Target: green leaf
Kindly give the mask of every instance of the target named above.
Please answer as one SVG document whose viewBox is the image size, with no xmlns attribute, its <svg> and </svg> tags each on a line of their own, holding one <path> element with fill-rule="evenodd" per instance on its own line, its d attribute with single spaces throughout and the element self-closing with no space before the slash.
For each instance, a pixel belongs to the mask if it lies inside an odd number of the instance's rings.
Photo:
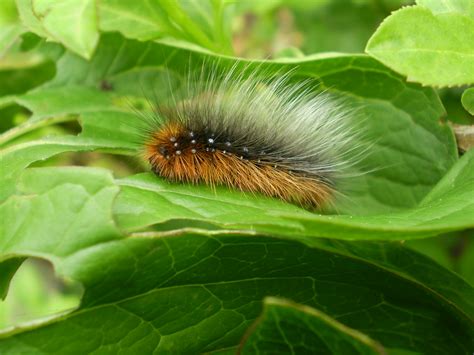
<svg viewBox="0 0 474 355">
<path fill-rule="evenodd" d="M 122 110 L 113 104 L 113 96 L 102 91 L 82 86 L 70 86 L 67 90 L 55 88 L 55 89 L 42 88 L 42 90 L 32 91 L 25 95 L 13 97 L 12 101 L 27 108 L 34 113 L 29 120 L 14 128 L 0 135 L 0 144 L 5 143 L 21 135 L 39 128 L 60 122 L 69 121 L 76 119 L 75 115 L 80 113 L 103 112 L 109 111 L 116 112 L 119 116 Z M 119 147 L 125 150 L 126 142 Z M 133 128 L 128 125 L 129 132 L 133 132 Z M 94 145 L 100 145 L 96 141 Z"/>
<path fill-rule="evenodd" d="M 31 253 L 37 256 L 45 254 L 53 254 L 57 256 L 65 256 L 79 249 L 118 237 L 118 232 L 113 221 L 111 212 L 112 204 L 118 190 L 109 173 L 103 170 L 91 169 L 84 170 L 70 167 L 58 174 L 48 169 L 41 170 L 42 174 L 36 174 L 33 179 L 28 180 L 28 175 L 24 176 L 20 190 L 24 195 L 13 195 L 0 206 L 3 222 L 0 226 L 0 233 L 3 237 L 0 243 L 0 260 L 11 255 L 19 255 Z"/>
<path fill-rule="evenodd" d="M 33 32 L 45 38 L 59 42 L 69 49 L 85 58 L 91 58 L 99 39 L 98 24 L 95 0 L 62 0 L 58 1 L 44 0 L 17 0 L 17 4 L 23 24 Z"/>
<path fill-rule="evenodd" d="M 474 314 L 474 290 L 454 275 L 425 258 L 395 244 L 345 243 L 309 238 L 292 237 L 294 241 L 229 231 L 183 233 L 178 231 L 138 234 L 125 239 L 120 238 L 111 218 L 117 188 L 107 171 L 88 168 L 37 168 L 25 170 L 18 182 L 18 193 L 3 203 L 1 212 L 5 219 L 16 223 L 2 226 L 4 239 L 0 239 L 0 257 L 39 255 L 53 262 L 58 273 L 63 277 L 84 283 L 85 291 L 82 306 L 78 311 L 21 333 L 15 332 L 1 334 L 0 348 L 18 352 L 75 352 L 79 343 L 81 351 L 115 351 L 118 347 L 137 352 L 158 348 L 163 351 L 192 352 L 208 351 L 235 346 L 246 329 L 259 314 L 261 299 L 267 295 L 277 295 L 319 308 L 340 322 L 365 333 L 390 348 L 400 348 L 428 352 L 438 348 L 461 353 L 469 346 L 471 320 Z M 355 304 L 344 299 L 346 294 L 360 301 Z M 397 328 L 397 336 L 383 330 Z M 58 340 L 54 342 L 44 342 L 45 337 Z"/>
<path fill-rule="evenodd" d="M 17 7 L 19 15 L 22 25 L 26 27 L 30 31 L 44 38 L 48 39 L 52 39 L 50 35 L 47 33 L 39 19 L 35 13 L 33 6 L 33 0 L 16 0 Z"/>
<path fill-rule="evenodd" d="M 99 35 L 97 25 L 98 20 L 96 12 L 96 5 L 94 0 L 65 0 L 53 2 L 49 0 L 34 0 L 33 5 L 37 17 L 41 19 L 43 25 L 47 32 L 66 47 L 86 58 L 91 58 L 99 39 Z"/>
<path fill-rule="evenodd" d="M 0 25 L 4 25 L 5 24 L 18 22 L 18 12 L 15 5 L 15 0 L 3 0 L 0 5 Z"/>
<path fill-rule="evenodd" d="M 172 24 L 167 17 L 161 10 L 158 2 L 142 1 L 130 3 L 130 2 L 118 0 L 106 0 L 100 2 L 99 10 L 100 22 L 100 29 L 104 31 L 120 31 L 124 36 L 141 40 L 148 40 L 158 38 L 168 33 L 177 35 Z"/>
<path fill-rule="evenodd" d="M 46 159 L 57 154 L 73 151 L 88 151 L 97 149 L 100 147 L 89 140 L 83 140 L 71 137 L 51 138 L 47 140 L 29 142 L 9 147 L 0 151 L 0 160 L 2 163 L 2 173 L 0 176 L 0 201 L 3 201 L 12 195 L 16 193 L 16 185 L 19 177 L 23 170 L 34 162 Z"/>
<path fill-rule="evenodd" d="M 433 235 L 472 226 L 469 215 L 472 210 L 472 192 L 468 172 L 473 157 L 469 153 L 453 170 L 451 177 L 456 183 L 451 189 L 451 180 L 440 185 L 430 201 L 417 206 L 420 200 L 429 193 L 456 159 L 455 145 L 449 127 L 438 125 L 437 116 L 443 113 L 439 101 L 431 89 L 424 89 L 414 84 L 408 84 L 370 58 L 363 56 L 325 56 L 293 64 L 283 62 L 263 64 L 270 71 L 294 69 L 298 78 L 320 80 L 322 85 L 361 109 L 368 135 L 374 137 L 377 147 L 363 162 L 366 167 L 383 168 L 355 179 L 360 191 L 350 195 L 362 216 L 323 216 L 311 213 L 272 199 L 250 196 L 223 188 L 217 190 L 218 194 L 206 187 L 169 184 L 149 174 L 121 180 L 122 190 L 114 207 L 120 226 L 128 230 L 136 230 L 150 225 L 168 223 L 174 220 L 203 221 L 227 228 L 249 228 L 262 232 L 284 235 L 313 235 L 351 239 L 409 238 Z M 62 152 L 105 149 L 128 154 L 136 152 L 135 118 L 119 106 L 116 92 L 137 92 L 125 86 L 136 77 L 148 82 L 157 76 L 141 76 L 155 66 L 159 78 L 164 69 L 163 65 L 172 55 L 173 59 L 166 68 L 173 73 L 171 83 L 177 87 L 182 84 L 181 74 L 189 61 L 198 62 L 212 58 L 199 53 L 164 46 L 125 41 L 115 35 L 103 40 L 90 64 L 74 55 L 66 54 L 61 58 L 57 75 L 53 81 L 29 94 L 20 97 L 16 100 L 34 112 L 33 120 L 26 122 L 34 128 L 56 117 L 71 114 L 81 114 L 83 132 L 79 138 L 51 139 L 10 148 L 2 158 L 8 168 L 2 186 L 2 197 L 6 198 L 16 191 L 15 184 L 22 170 L 33 162 Z M 103 91 L 96 88 L 104 80 L 112 84 L 113 91 Z M 383 83 L 388 89 L 381 91 L 374 87 L 371 82 Z M 220 61 L 222 65 L 235 65 L 235 61 Z M 202 207 L 197 209 L 188 208 L 196 205 L 197 200 Z M 364 214 L 378 212 L 377 217 Z M 387 125 L 393 133 L 387 135 Z M 460 193 L 450 196 L 452 190 Z"/>
<path fill-rule="evenodd" d="M 114 109 L 112 98 L 110 94 L 82 86 L 69 86 L 66 92 L 58 89 L 43 89 L 34 91 L 18 98 L 16 102 L 26 107 L 35 114 L 31 117 L 35 120 L 62 115 L 83 113 L 110 110 Z"/>
<path fill-rule="evenodd" d="M 69 49 L 85 58 L 90 58 L 96 47 L 99 36 L 99 31 L 120 32 L 125 36 L 133 39 L 146 40 L 161 38 L 171 38 L 210 49 L 217 52 L 226 53 L 232 53 L 230 30 L 232 8 L 224 1 L 219 0 L 181 1 L 176 0 L 156 1 L 147 0 L 136 2 L 132 2 L 125 0 L 103 0 L 99 1 L 91 0 L 62 0 L 58 1 L 44 0 L 17 0 L 18 9 L 23 25 L 31 31 L 46 39 L 59 42 Z M 10 35 L 11 29 L 5 27 L 5 35 Z"/>
<path fill-rule="evenodd" d="M 462 103 L 465 109 L 472 115 L 474 115 L 474 87 L 466 90 L 464 92 L 462 96 Z"/>
<path fill-rule="evenodd" d="M 472 1 L 464 0 L 447 0 L 442 1 L 436 0 L 416 0 L 417 4 L 429 8 L 434 14 L 456 12 L 460 14 L 466 15 L 474 19 L 474 5 Z"/>
<path fill-rule="evenodd" d="M 466 229 L 473 226 L 470 216 L 474 213 L 473 182 L 474 150 L 465 154 L 462 158 L 417 208 L 397 213 L 368 216 L 353 216 L 349 215 L 327 216 L 312 213 L 274 199 L 244 194 L 224 188 L 213 189 L 209 187 L 169 183 L 151 174 L 141 174 L 116 181 L 122 187 L 114 205 L 115 217 L 120 227 L 127 230 L 137 230 L 157 224 L 164 224 L 177 220 L 208 222 L 221 228 L 248 229 L 258 232 L 289 236 L 323 236 L 340 239 L 406 239 L 436 235 L 443 232 Z M 8 172 L 3 178 L 2 190 L 4 198 L 19 191 L 16 185 L 22 170 L 33 162 L 62 152 L 91 150 L 99 148 L 107 148 L 109 141 L 103 140 L 103 145 L 95 145 L 99 142 L 86 137 L 76 138 L 71 137 L 27 143 L 6 149 L 2 159 Z M 55 175 L 59 172 L 54 169 L 47 174 Z M 119 117 L 116 113 L 110 116 Z"/>
<path fill-rule="evenodd" d="M 150 174 L 145 174 L 119 180 L 121 190 L 114 208 L 118 224 L 124 229 L 135 230 L 176 219 L 187 219 L 205 221 L 225 228 L 250 229 L 263 233 L 289 236 L 320 236 L 347 239 L 405 239 L 430 236 L 454 230 L 460 230 L 474 227 L 472 216 L 474 212 L 474 150 L 464 155 L 452 169 L 417 207 L 402 212 L 369 216 L 336 215 L 330 216 L 313 214 L 276 201 L 248 195 L 244 196 L 223 188 L 214 190 L 209 188 L 167 183 Z"/>
<path fill-rule="evenodd" d="M 18 24 L 0 24 L 0 59 L 5 53 L 13 44 L 19 37 L 23 33 L 24 29 Z"/>
<path fill-rule="evenodd" d="M 441 2 L 429 0 L 418 3 L 431 7 L 432 11 L 424 6 L 416 6 L 403 8 L 395 12 L 384 21 L 368 42 L 366 52 L 401 74 L 406 75 L 409 81 L 416 81 L 425 85 L 440 86 L 452 86 L 470 84 L 474 83 L 474 22 L 472 0 L 449 0 Z"/>
<path fill-rule="evenodd" d="M 152 352 L 198 353 L 233 347 L 261 311 L 261 298 L 270 295 L 284 297 L 322 310 L 337 321 L 366 334 L 390 349 L 403 349 L 425 353 L 444 352 L 459 354 L 467 352 L 472 344 L 473 289 L 456 276 L 427 259 L 396 244 L 342 243 L 314 239 L 309 243 L 238 233 L 182 233 L 171 232 L 138 236 L 81 247 L 77 242 L 68 238 L 60 247 L 65 248 L 70 244 L 82 248 L 54 260 L 59 275 L 82 282 L 85 292 L 81 307 L 72 313 L 43 324 L 31 325 L 23 331 L 19 329 L 1 334 L 0 351 L 54 353 L 115 352 L 119 350 L 130 352 Z M 40 229 L 35 225 L 36 234 L 46 233 L 55 241 L 58 230 L 54 229 L 50 232 L 46 224 Z"/>
<path fill-rule="evenodd" d="M 239 350 L 244 334 L 254 334 L 248 340 L 263 347 L 255 336 L 276 323 L 260 323 L 256 331 L 249 328 L 262 313 L 263 301 L 267 296 L 287 299 L 289 303 L 273 305 L 263 313 L 283 314 L 292 325 L 279 324 L 288 346 L 316 346 L 293 339 L 319 339 L 335 352 L 346 352 L 343 344 L 366 350 L 383 350 L 375 344 L 382 344 L 388 353 L 437 353 L 464 354 L 472 351 L 474 335 L 474 289 L 462 278 L 399 242 L 474 227 L 474 149 L 458 160 L 456 144 L 450 127 L 442 122 L 446 113 L 435 90 L 406 82 L 404 78 L 368 56 L 333 54 L 260 62 L 216 55 L 202 49 L 224 52 L 228 51 L 228 0 L 176 0 L 128 2 L 121 0 L 16 0 L 22 25 L 42 37 L 29 33 L 8 52 L 43 63 L 45 59 L 56 62 L 55 78 L 39 86 L 48 77 L 39 69 L 26 72 L 24 62 L 2 78 L 9 82 L 0 89 L 0 115 L 6 126 L 18 125 L 0 135 L 0 282 L 0 296 L 4 296 L 15 271 L 25 258 L 38 257 L 50 262 L 60 278 L 81 284 L 84 294 L 78 308 L 20 325 L 22 316 L 14 320 L 15 328 L 0 331 L 0 353 L 229 353 Z M 172 183 L 140 170 L 148 170 L 140 159 L 139 119 L 129 106 L 147 111 L 186 87 L 186 73 L 213 70 L 230 70 L 247 75 L 258 68 L 264 77 L 289 73 L 289 81 L 306 82 L 317 91 L 326 90 L 354 112 L 351 122 L 359 132 L 354 153 L 365 151 L 362 160 L 355 165 L 355 173 L 363 173 L 347 182 L 347 200 L 335 200 L 337 215 L 320 215 L 277 200 L 224 188 Z M 35 301 L 50 286 L 35 288 L 36 276 L 25 280 L 30 292 L 10 293 L 11 307 L 35 308 L 39 315 L 60 310 Z M 461 0 L 447 0 L 441 5 L 425 0 L 423 6 L 431 6 L 430 17 L 471 17 L 472 9 Z M 117 33 L 98 34 L 105 29 L 143 40 L 160 38 L 160 42 L 126 39 Z M 470 264 L 458 264 L 453 267 L 468 276 Z M 92 167 L 100 160 L 108 170 Z M 77 128 L 73 121 L 78 121 L 83 129 L 76 137 Z M 296 1 L 302 9 L 312 2 Z M 42 138 L 47 132 L 64 136 Z M 369 4 L 369 0 L 354 0 L 354 4 Z M 120 158 L 101 153 L 128 155 Z M 56 166 L 82 164 L 90 167 Z M 7 65 L 16 63 L 8 56 Z M 189 50 L 196 43 L 201 49 Z"/>
<path fill-rule="evenodd" d="M 349 328 L 323 313 L 313 308 L 281 299 L 271 297 L 264 299 L 263 310 L 261 315 L 250 329 L 250 333 L 244 339 L 240 350 L 241 354 L 272 354 L 283 353 L 304 354 L 385 354 L 385 350 L 379 344 L 360 332 Z"/>
<path fill-rule="evenodd" d="M 196 68 L 201 68 L 204 63 L 214 62 L 225 70 L 238 63 L 236 70 L 259 68 L 269 75 L 276 72 L 293 71 L 296 80 L 312 80 L 338 97 L 343 97 L 348 107 L 359 111 L 357 118 L 364 121 L 363 129 L 364 143 L 374 145 L 357 167 L 362 175 L 351 180 L 350 203 L 343 201 L 338 203 L 338 211 L 355 214 L 368 214 L 399 211 L 416 206 L 447 171 L 457 159 L 456 145 L 450 128 L 439 124 L 438 120 L 444 111 L 439 99 L 433 91 L 415 84 L 407 84 L 404 80 L 369 57 L 344 55 L 316 56 L 300 61 L 295 60 L 272 62 L 253 63 L 228 59 L 163 45 L 124 40 L 115 34 L 104 37 L 90 63 L 68 52 L 59 59 L 57 75 L 50 83 L 30 94 L 17 100 L 30 108 L 39 118 L 70 113 L 81 114 L 81 104 L 84 112 L 82 120 L 85 131 L 94 132 L 86 126 L 101 126 L 101 133 L 93 133 L 96 139 L 105 139 L 118 150 L 129 149 L 135 141 L 133 123 L 138 124 L 138 120 L 129 119 L 130 133 L 128 140 L 124 134 L 124 125 L 117 126 L 112 112 L 122 111 L 114 97 L 125 94 L 137 97 L 157 97 L 162 101 L 174 90 L 178 90 L 185 84 L 183 76 L 189 69 L 190 62 Z M 102 102 L 92 113 L 90 106 L 98 101 Z M 113 90 L 106 92 L 100 89 L 104 83 Z M 112 142 L 116 130 L 120 130 L 116 140 Z M 33 100 L 42 106 L 35 106 Z"/>
</svg>

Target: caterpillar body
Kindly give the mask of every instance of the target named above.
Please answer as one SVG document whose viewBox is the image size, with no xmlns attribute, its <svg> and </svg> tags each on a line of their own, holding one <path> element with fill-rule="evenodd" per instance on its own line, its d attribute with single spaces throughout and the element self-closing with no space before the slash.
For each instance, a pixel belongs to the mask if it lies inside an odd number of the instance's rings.
<svg viewBox="0 0 474 355">
<path fill-rule="evenodd" d="M 154 173 L 171 181 L 194 183 L 204 183 L 211 186 L 222 185 L 248 192 L 259 193 L 282 199 L 309 209 L 319 208 L 332 198 L 337 189 L 337 182 L 349 161 L 348 154 L 351 150 L 352 136 L 348 127 L 348 111 L 341 107 L 341 103 L 326 93 L 315 93 L 311 83 L 290 84 L 288 75 L 262 81 L 255 72 L 249 76 L 238 75 L 232 70 L 219 78 L 214 72 L 205 78 L 189 79 L 182 99 L 173 98 L 171 103 L 157 106 L 151 119 L 146 120 L 143 148 L 145 157 Z"/>
</svg>

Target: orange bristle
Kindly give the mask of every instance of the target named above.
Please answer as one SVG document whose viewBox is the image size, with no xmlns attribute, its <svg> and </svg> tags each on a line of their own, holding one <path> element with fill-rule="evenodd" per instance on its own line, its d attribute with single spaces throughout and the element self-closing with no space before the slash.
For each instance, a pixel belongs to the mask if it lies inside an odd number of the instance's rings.
<svg viewBox="0 0 474 355">
<path fill-rule="evenodd" d="M 333 192 L 333 188 L 325 181 L 289 170 L 282 166 L 276 165 L 269 161 L 265 161 L 264 157 L 254 159 L 243 152 L 233 149 L 232 142 L 215 142 L 211 135 L 204 132 L 193 132 L 178 122 L 168 121 L 150 135 L 149 139 L 145 144 L 145 157 L 150 163 L 154 172 L 159 175 L 170 180 L 193 183 L 202 182 L 211 186 L 222 185 L 239 189 L 248 192 L 258 192 L 309 208 L 319 207 L 329 199 Z"/>
</svg>

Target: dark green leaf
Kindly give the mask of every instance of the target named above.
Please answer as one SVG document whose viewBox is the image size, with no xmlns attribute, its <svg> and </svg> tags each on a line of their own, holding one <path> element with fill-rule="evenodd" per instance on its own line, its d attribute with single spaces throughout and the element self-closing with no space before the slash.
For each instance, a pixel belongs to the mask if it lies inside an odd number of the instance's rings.
<svg viewBox="0 0 474 355">
<path fill-rule="evenodd" d="M 249 333 L 244 339 L 240 350 L 241 354 L 276 354 L 280 353 L 305 354 L 385 354 L 384 350 L 379 344 L 363 334 L 347 327 L 321 312 L 313 308 L 276 298 L 265 298 L 262 313 L 251 328 Z"/>
<path fill-rule="evenodd" d="M 456 124 L 467 125 L 474 124 L 474 115 L 469 113 L 466 107 L 463 107 L 461 100 L 464 90 L 461 88 L 446 88 L 439 92 L 440 97 L 447 112 L 447 120 Z"/>
<path fill-rule="evenodd" d="M 2 85 L 0 88 L 0 96 L 13 95 L 17 95 L 22 94 L 28 91 L 50 79 L 54 75 L 55 69 L 54 65 L 50 62 L 43 62 L 36 65 L 24 67 L 25 68 L 19 67 L 11 68 L 7 70 L 0 70 L 0 81 Z M 17 62 L 16 65 L 21 64 Z"/>
<path fill-rule="evenodd" d="M 319 308 L 337 321 L 366 334 L 390 349 L 401 349 L 429 353 L 464 354 L 472 347 L 473 289 L 457 277 L 421 256 L 395 244 L 339 243 L 315 239 L 308 244 L 280 239 L 233 233 L 193 233 L 183 234 L 173 232 L 162 234 L 139 236 L 97 244 L 55 259 L 56 268 L 61 275 L 84 283 L 85 293 L 81 308 L 73 313 L 20 332 L 4 333 L 0 342 L 0 351 L 55 353 L 114 352 L 120 350 L 130 352 L 152 352 L 198 353 L 232 347 L 236 345 L 247 328 L 260 313 L 262 297 L 272 295 L 290 298 L 297 302 Z"/>
</svg>

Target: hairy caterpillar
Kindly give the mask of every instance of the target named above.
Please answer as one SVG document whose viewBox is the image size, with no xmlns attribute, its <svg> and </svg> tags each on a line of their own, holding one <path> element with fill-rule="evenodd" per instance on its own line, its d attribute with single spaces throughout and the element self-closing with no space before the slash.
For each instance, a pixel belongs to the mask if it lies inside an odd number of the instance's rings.
<svg viewBox="0 0 474 355">
<path fill-rule="evenodd" d="M 337 189 L 337 183 L 349 161 L 348 154 L 352 148 L 352 135 L 347 124 L 349 112 L 341 107 L 341 103 L 326 93 L 315 93 L 309 82 L 290 84 L 288 74 L 266 80 L 259 80 L 257 71 L 249 75 L 235 74 L 234 68 L 224 75 L 218 75 L 215 70 L 198 78 L 188 77 L 183 99 L 173 98 L 170 103 L 156 107 L 153 114 L 145 120 L 143 139 L 144 155 L 154 173 L 172 181 L 228 186 L 249 192 L 257 192 L 282 199 L 309 209 L 318 208 L 331 199 Z"/>
</svg>

